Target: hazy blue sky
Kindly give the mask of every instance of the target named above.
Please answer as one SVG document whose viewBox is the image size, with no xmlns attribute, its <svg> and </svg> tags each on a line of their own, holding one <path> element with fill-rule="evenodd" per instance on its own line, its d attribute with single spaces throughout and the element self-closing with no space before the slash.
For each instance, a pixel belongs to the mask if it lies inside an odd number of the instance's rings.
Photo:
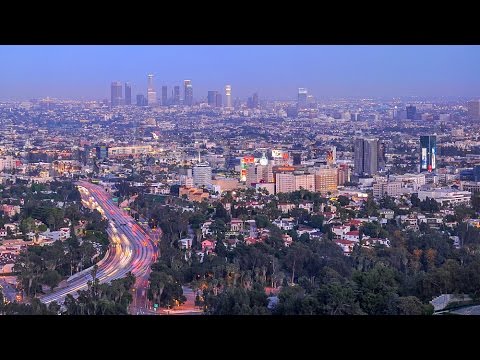
<svg viewBox="0 0 480 360">
<path fill-rule="evenodd" d="M 168 85 L 170 94 L 172 85 L 182 85 L 184 79 L 192 79 L 195 99 L 206 98 L 208 90 L 222 90 L 225 84 L 232 84 L 232 96 L 244 98 L 257 91 L 261 98 L 294 99 L 299 87 L 306 87 L 316 98 L 351 96 L 456 96 L 480 97 L 480 46 L 239 46 L 138 46 L 0 46 L 0 99 L 25 99 L 46 97 L 96 99 L 109 98 L 111 81 L 131 81 L 133 95 L 146 92 L 146 74 L 155 73 L 155 84 L 158 94 L 161 85 Z"/>
</svg>

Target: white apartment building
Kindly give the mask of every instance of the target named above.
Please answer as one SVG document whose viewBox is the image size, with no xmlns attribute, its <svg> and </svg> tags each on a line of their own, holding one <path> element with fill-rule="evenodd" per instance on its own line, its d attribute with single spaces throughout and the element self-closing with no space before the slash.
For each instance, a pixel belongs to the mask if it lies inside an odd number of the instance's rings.
<svg viewBox="0 0 480 360">
<path fill-rule="evenodd" d="M 373 184 L 373 196 L 376 197 L 382 197 L 385 195 L 391 196 L 393 197 L 401 195 L 403 192 L 402 187 L 402 183 L 397 181 L 393 182 L 378 182 Z"/>
</svg>

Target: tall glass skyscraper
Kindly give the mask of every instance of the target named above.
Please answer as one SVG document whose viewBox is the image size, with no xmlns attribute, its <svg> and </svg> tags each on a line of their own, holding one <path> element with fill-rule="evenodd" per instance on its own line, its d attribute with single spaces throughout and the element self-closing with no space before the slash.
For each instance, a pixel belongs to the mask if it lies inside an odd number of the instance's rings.
<svg viewBox="0 0 480 360">
<path fill-rule="evenodd" d="M 379 172 L 379 164 L 382 157 L 379 151 L 379 143 L 378 139 L 367 139 L 359 138 L 354 140 L 354 170 L 355 174 L 360 175 L 373 175 Z"/>
<path fill-rule="evenodd" d="M 132 101 L 131 94 L 131 87 L 130 83 L 126 82 L 125 85 L 125 105 L 131 105 Z"/>
<path fill-rule="evenodd" d="M 305 109 L 307 106 L 307 100 L 308 92 L 306 88 L 299 88 L 298 91 L 298 97 L 297 108 L 300 109 Z"/>
<path fill-rule="evenodd" d="M 208 97 L 207 95 L 208 105 L 214 107 L 216 106 L 216 99 L 217 91 L 208 91 Z"/>
<path fill-rule="evenodd" d="M 162 86 L 162 106 L 167 106 L 168 104 L 168 97 L 167 86 Z"/>
<path fill-rule="evenodd" d="M 411 120 L 415 120 L 416 116 L 416 107 L 412 105 L 406 107 L 406 115 L 407 119 Z"/>
<path fill-rule="evenodd" d="M 430 135 L 428 136 L 420 136 L 420 172 L 426 171 L 430 172 L 436 169 L 436 135 Z"/>
<path fill-rule="evenodd" d="M 226 85 L 225 88 L 225 94 L 226 102 L 225 104 L 227 108 L 231 108 L 232 107 L 231 90 L 231 85 Z"/>
<path fill-rule="evenodd" d="M 215 106 L 218 107 L 222 107 L 222 94 L 219 92 L 217 92 L 216 95 L 216 102 Z"/>
<path fill-rule="evenodd" d="M 179 105 L 180 103 L 180 91 L 179 86 L 174 86 L 173 98 L 173 102 L 175 105 Z"/>
<path fill-rule="evenodd" d="M 111 106 L 113 107 L 121 105 L 122 99 L 122 83 L 117 81 L 111 83 Z"/>
<path fill-rule="evenodd" d="M 184 105 L 191 106 L 193 105 L 193 87 L 191 83 L 191 80 L 184 80 Z"/>
<path fill-rule="evenodd" d="M 147 101 L 149 106 L 152 106 L 156 105 L 157 101 L 156 96 L 156 91 L 154 90 L 154 86 L 153 79 L 154 75 L 153 74 L 149 74 L 148 76 L 147 95 Z"/>
</svg>

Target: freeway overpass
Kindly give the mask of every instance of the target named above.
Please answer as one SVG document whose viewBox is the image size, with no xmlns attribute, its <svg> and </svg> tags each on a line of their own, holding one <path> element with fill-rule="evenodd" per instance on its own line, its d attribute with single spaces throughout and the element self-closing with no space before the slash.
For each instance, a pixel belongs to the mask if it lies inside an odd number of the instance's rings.
<svg viewBox="0 0 480 360">
<path fill-rule="evenodd" d="M 145 295 L 148 275 L 150 271 L 150 267 L 156 258 L 156 249 L 151 239 L 126 211 L 116 206 L 111 197 L 102 187 L 85 181 L 78 181 L 77 186 L 81 195 L 83 205 L 92 209 L 97 209 L 108 221 L 107 231 L 111 244 L 104 258 L 97 263 L 98 267 L 97 276 L 101 283 L 107 283 L 113 280 L 124 277 L 129 271 L 137 277 L 136 288 L 137 293 Z M 87 282 L 92 279 L 91 272 L 92 268 L 88 268 L 68 278 L 65 286 L 41 297 L 41 301 L 47 304 L 56 300 L 60 305 L 68 294 L 76 295 L 77 291 L 87 289 Z M 136 306 L 146 306 L 146 300 Z M 134 313 L 144 313 L 137 309 Z"/>
</svg>

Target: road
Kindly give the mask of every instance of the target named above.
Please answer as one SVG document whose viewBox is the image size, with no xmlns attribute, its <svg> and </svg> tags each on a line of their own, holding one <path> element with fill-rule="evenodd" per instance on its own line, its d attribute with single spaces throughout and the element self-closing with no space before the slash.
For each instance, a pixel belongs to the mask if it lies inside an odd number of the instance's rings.
<svg viewBox="0 0 480 360">
<path fill-rule="evenodd" d="M 460 315 L 480 315 L 480 305 L 473 305 L 475 306 L 470 306 L 454 310 L 449 313 Z"/>
<path fill-rule="evenodd" d="M 148 314 L 148 310 L 153 308 L 153 304 L 147 298 L 148 284 L 149 286 L 148 280 L 151 270 L 150 266 L 142 275 L 137 276 L 136 283 L 133 289 L 133 300 L 129 310 L 130 314 L 141 315 Z M 161 235 L 161 229 L 152 230 L 147 226 L 141 226 L 151 240 L 153 244 L 155 253 L 154 254 L 155 261 L 159 255 L 158 248 L 158 239 Z"/>
<path fill-rule="evenodd" d="M 112 200 L 110 195 L 100 186 L 84 181 L 79 181 L 76 185 L 81 193 L 83 205 L 92 209 L 97 209 L 108 221 L 107 231 L 111 244 L 104 258 L 97 263 L 98 267 L 97 276 L 101 283 L 107 283 L 113 280 L 124 277 L 128 272 L 132 272 L 137 279 L 133 290 L 138 295 L 134 297 L 134 305 L 130 310 L 132 314 L 142 314 L 147 305 L 146 292 L 148 285 L 148 276 L 151 264 L 156 260 L 156 248 L 152 240 L 142 227 L 125 211 L 117 206 Z M 54 301 L 62 304 L 68 293 L 76 296 L 77 291 L 86 289 L 88 280 L 92 280 L 91 267 L 78 273 L 67 279 L 67 285 L 41 297 L 41 301 L 47 304 Z"/>
</svg>

